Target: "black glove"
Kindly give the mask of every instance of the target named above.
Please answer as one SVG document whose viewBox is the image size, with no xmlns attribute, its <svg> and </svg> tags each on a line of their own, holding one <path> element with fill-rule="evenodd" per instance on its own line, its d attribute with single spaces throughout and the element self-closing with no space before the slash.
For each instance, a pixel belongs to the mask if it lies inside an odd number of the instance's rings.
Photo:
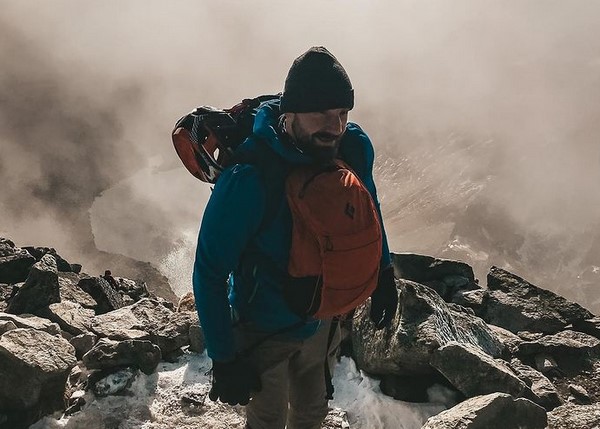
<svg viewBox="0 0 600 429">
<path fill-rule="evenodd" d="M 370 318 L 374 323 L 377 330 L 381 329 L 389 325 L 396 313 L 398 302 L 398 293 L 395 280 L 393 267 L 390 266 L 380 271 L 377 287 L 371 296 L 371 303 Z"/>
<path fill-rule="evenodd" d="M 212 386 L 208 397 L 213 401 L 219 400 L 230 405 L 248 405 L 252 392 L 259 392 L 262 388 L 259 373 L 245 360 L 239 358 L 230 362 L 223 362 L 213 361 L 213 373 Z"/>
</svg>

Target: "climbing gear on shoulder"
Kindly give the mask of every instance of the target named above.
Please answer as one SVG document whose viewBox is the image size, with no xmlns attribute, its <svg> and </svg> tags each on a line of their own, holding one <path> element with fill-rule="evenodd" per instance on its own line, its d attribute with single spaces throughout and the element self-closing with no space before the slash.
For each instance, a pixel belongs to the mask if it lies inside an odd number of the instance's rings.
<svg viewBox="0 0 600 429">
<path fill-rule="evenodd" d="M 190 173 L 202 181 L 214 184 L 223 170 L 233 163 L 233 156 L 238 146 L 252 133 L 255 114 L 260 104 L 266 101 L 277 99 L 280 95 L 264 95 L 251 99 L 246 99 L 229 109 L 219 109 L 209 106 L 201 106 L 178 120 L 172 133 L 173 144 L 178 155 Z"/>
</svg>

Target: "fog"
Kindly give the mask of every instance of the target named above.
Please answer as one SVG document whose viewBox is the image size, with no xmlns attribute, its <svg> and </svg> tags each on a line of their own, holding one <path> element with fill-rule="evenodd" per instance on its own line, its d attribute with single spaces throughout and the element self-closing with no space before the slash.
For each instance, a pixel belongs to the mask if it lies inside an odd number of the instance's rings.
<svg viewBox="0 0 600 429">
<path fill-rule="evenodd" d="M 578 273 L 587 265 L 600 265 L 595 252 L 600 220 L 600 96 L 600 39 L 597 21 L 600 9 L 598 2 L 530 1 L 264 1 L 57 1 L 49 2 L 0 0 L 0 232 L 20 244 L 50 244 L 75 261 L 85 248 L 94 247 L 154 261 L 170 256 L 195 233 L 209 189 L 186 174 L 173 151 L 169 134 L 176 120 L 197 105 L 231 106 L 243 98 L 280 91 L 292 60 L 312 45 L 326 45 L 346 68 L 356 91 L 356 107 L 350 114 L 372 137 L 378 154 L 376 176 L 393 251 L 424 251 L 441 255 L 456 235 L 479 237 L 477 221 L 485 225 L 486 245 L 471 243 L 466 259 L 496 253 L 483 262 L 511 265 L 559 290 L 558 275 L 546 273 L 559 259 Z M 93 232 L 88 212 L 101 195 Z M 501 224 L 499 236 L 490 238 L 490 224 Z M 170 258 L 170 264 L 178 264 L 189 252 Z"/>
</svg>

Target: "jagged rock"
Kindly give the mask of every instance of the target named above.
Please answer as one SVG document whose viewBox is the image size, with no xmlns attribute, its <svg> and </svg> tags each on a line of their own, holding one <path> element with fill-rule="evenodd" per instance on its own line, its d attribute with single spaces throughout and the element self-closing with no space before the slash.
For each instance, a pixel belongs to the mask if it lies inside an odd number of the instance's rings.
<svg viewBox="0 0 600 429">
<path fill-rule="evenodd" d="M 55 259 L 52 255 L 48 254 L 43 256 L 41 260 L 33 265 L 31 268 L 24 285 L 18 291 L 11 300 L 5 312 L 15 314 L 31 313 L 35 314 L 39 310 L 44 308 L 51 304 L 60 302 L 60 298 L 57 267 Z"/>
<path fill-rule="evenodd" d="M 198 324 L 198 315 L 192 312 L 181 312 L 179 313 L 170 313 L 167 323 L 159 325 L 155 331 L 151 332 L 151 341 L 160 347 L 163 356 L 164 356 L 186 345 L 190 344 L 190 337 L 189 333 L 190 327 L 194 323 Z"/>
<path fill-rule="evenodd" d="M 40 261 L 44 255 L 49 254 L 55 258 L 57 266 L 57 270 L 61 272 L 72 272 L 72 267 L 70 263 L 60 256 L 54 248 L 26 246 L 22 248 L 26 250 L 35 258 L 36 261 Z"/>
<path fill-rule="evenodd" d="M 209 391 L 205 386 L 199 385 L 201 386 L 195 385 L 181 386 L 180 401 L 183 407 L 191 410 L 195 407 L 201 407 L 205 405 L 205 400 L 208 395 Z"/>
<path fill-rule="evenodd" d="M 600 340 L 587 334 L 575 331 L 566 330 L 556 334 L 545 336 L 535 341 L 521 343 L 519 347 L 519 354 L 525 356 L 541 354 L 550 355 L 557 359 L 569 356 L 579 358 L 596 357 L 600 357 Z"/>
<path fill-rule="evenodd" d="M 600 339 L 600 317 L 597 316 L 590 319 L 579 321 L 573 323 L 573 330 L 579 331 L 595 337 Z"/>
<path fill-rule="evenodd" d="M 128 295 L 127 294 L 123 294 L 121 295 L 124 307 L 130 306 L 136 302 L 136 300 L 135 300 Z"/>
<path fill-rule="evenodd" d="M 149 294 L 146 283 L 142 281 L 135 281 L 117 276 L 116 280 L 120 291 L 129 296 L 132 300 L 136 302 L 145 297 L 149 297 Z"/>
<path fill-rule="evenodd" d="M 580 405 L 590 405 L 592 402 L 589 394 L 586 389 L 581 386 L 574 384 L 569 384 L 568 389 L 570 393 L 573 397 L 573 402 L 574 402 Z"/>
<path fill-rule="evenodd" d="M 536 341 L 542 338 L 546 334 L 539 332 L 518 331 L 517 334 L 523 341 Z"/>
<path fill-rule="evenodd" d="M 422 429 L 545 429 L 547 422 L 546 412 L 543 408 L 524 398 L 515 399 L 504 393 L 494 393 L 469 399 L 459 404 L 454 407 L 428 419 Z"/>
<path fill-rule="evenodd" d="M 545 377 L 542 373 L 529 366 L 524 364 L 517 359 L 513 359 L 509 364 L 510 368 L 512 368 L 521 380 L 523 380 L 531 390 L 535 396 L 534 398 L 530 398 L 537 404 L 543 407 L 549 412 L 563 403 L 556 388 L 549 379 Z"/>
<path fill-rule="evenodd" d="M 51 335 L 45 332 L 32 329 L 17 328 L 3 334 L 0 338 L 0 401 L 0 414 L 5 414 L 8 419 L 7 427 L 26 427 L 41 417 L 41 415 L 62 409 L 66 382 L 70 372 L 76 363 L 75 350 L 68 342 L 60 337 Z"/>
<path fill-rule="evenodd" d="M 196 311 L 195 300 L 193 292 L 190 291 L 183 295 L 180 299 L 178 303 L 176 311 L 178 312 L 189 311 Z"/>
<path fill-rule="evenodd" d="M 24 249 L 15 246 L 13 242 L 7 239 L 0 237 L 0 283 L 12 284 L 22 282 L 27 278 L 30 269 L 36 262 L 35 258 Z"/>
<path fill-rule="evenodd" d="M 64 412 L 64 416 L 70 416 L 76 413 L 81 410 L 86 403 L 84 396 L 86 391 L 80 390 L 76 391 L 69 397 L 67 407 Z"/>
<path fill-rule="evenodd" d="M 505 356 L 511 356 L 517 353 L 519 344 L 521 344 L 523 341 L 519 336 L 503 328 L 494 325 L 488 324 L 488 326 L 494 333 L 499 339 L 506 348 L 506 352 Z"/>
<path fill-rule="evenodd" d="M 548 355 L 541 354 L 536 355 L 534 360 L 535 366 L 538 370 L 544 374 L 549 374 L 558 369 L 558 365 L 554 358 Z"/>
<path fill-rule="evenodd" d="M 82 306 L 74 302 L 65 301 L 55 304 L 51 304 L 43 314 L 50 320 L 58 324 L 63 331 L 75 336 L 89 332 L 91 325 L 91 321 L 95 314 L 93 310 L 83 308 Z"/>
<path fill-rule="evenodd" d="M 53 335 L 59 335 L 61 331 L 59 325 L 44 318 L 28 314 L 22 314 L 18 316 L 5 313 L 0 313 L 0 321 L 9 321 L 15 324 L 17 328 L 22 328 L 33 329 L 43 331 Z"/>
<path fill-rule="evenodd" d="M 561 331 L 568 325 L 583 320 L 594 317 L 590 312 L 581 306 L 551 292 L 540 288 L 509 272 L 496 267 L 492 267 L 487 277 L 489 293 L 485 301 L 482 317 L 486 322 L 503 327 L 515 333 L 522 331 L 541 332 L 551 334 Z"/>
<path fill-rule="evenodd" d="M 433 353 L 431 364 L 462 393 L 467 397 L 472 397 L 497 392 L 507 393 L 516 397 L 532 397 L 531 392 L 525 383 L 518 378 L 504 361 L 489 356 L 476 347 L 466 344 L 451 343 L 439 348 Z"/>
<path fill-rule="evenodd" d="M 0 312 L 4 312 L 8 306 L 8 303 L 16 293 L 21 285 L 20 286 L 5 284 L 0 283 Z"/>
<path fill-rule="evenodd" d="M 138 373 L 138 369 L 125 368 L 109 374 L 98 380 L 93 382 L 91 388 L 95 395 L 101 397 L 105 397 L 111 395 L 116 395 L 120 394 L 130 386 Z"/>
<path fill-rule="evenodd" d="M 202 328 L 200 326 L 198 323 L 192 323 L 189 328 L 189 337 L 190 345 L 189 350 L 198 353 L 203 353 L 205 349 L 205 340 Z"/>
<path fill-rule="evenodd" d="M 322 424 L 321 429 L 350 429 L 347 412 L 338 408 L 334 408 L 330 409 L 325 419 Z"/>
<path fill-rule="evenodd" d="M 107 338 L 101 338 L 91 350 L 83 356 L 83 362 L 88 369 L 102 369 L 119 367 L 124 366 L 132 366 L 138 368 L 146 374 L 153 373 L 161 359 L 161 352 L 159 347 L 146 340 L 138 340 L 114 341 Z"/>
<path fill-rule="evenodd" d="M 123 302 L 119 293 L 105 280 L 99 277 L 82 278 L 78 284 L 79 287 L 90 295 L 97 303 L 95 310 L 97 314 L 104 314 L 118 309 L 123 307 Z"/>
<path fill-rule="evenodd" d="M 79 360 L 90 350 L 91 350 L 98 340 L 98 336 L 90 332 L 88 332 L 73 337 L 69 341 L 74 347 L 76 351 L 76 355 Z"/>
<path fill-rule="evenodd" d="M 359 368 L 373 374 L 388 374 L 405 375 L 428 374 L 434 372 L 429 363 L 431 353 L 436 349 L 453 341 L 475 345 L 491 355 L 498 356 L 502 353 L 503 345 L 481 319 L 464 313 L 451 310 L 439 295 L 428 287 L 409 281 L 400 280 L 398 283 L 400 295 L 398 312 L 390 327 L 382 330 L 376 331 L 369 317 L 370 302 L 356 309 L 352 329 L 353 352 Z"/>
<path fill-rule="evenodd" d="M 92 297 L 92 296 L 80 288 L 78 284 L 82 277 L 75 273 L 59 272 L 59 284 L 61 301 L 68 301 L 75 302 L 88 309 L 95 309 L 98 304 Z"/>
<path fill-rule="evenodd" d="M 14 323 L 14 322 L 7 320 L 0 320 L 0 336 L 6 332 L 11 331 L 9 330 L 17 329 L 17 327 Z"/>
<path fill-rule="evenodd" d="M 570 403 L 567 403 L 559 407 L 548 413 L 548 429 L 594 429 L 600 427 L 600 402 L 592 405 L 578 405 Z"/>
<path fill-rule="evenodd" d="M 472 309 L 477 316 L 481 317 L 483 312 L 483 306 L 489 292 L 487 289 L 476 289 L 474 290 L 465 290 L 459 291 L 452 296 L 452 302 Z"/>
<path fill-rule="evenodd" d="M 406 253 L 393 253 L 392 257 L 395 273 L 399 278 L 412 281 L 429 286 L 437 292 L 444 300 L 449 301 L 454 294 L 461 290 L 468 290 L 479 289 L 480 287 L 475 281 L 473 270 L 468 264 L 462 262 L 449 260 L 439 259 L 429 256 Z"/>
<path fill-rule="evenodd" d="M 99 336 L 117 340 L 134 339 L 151 339 L 152 335 L 158 332 L 161 327 L 167 325 L 173 312 L 165 307 L 157 301 L 149 298 L 144 298 L 134 304 L 109 313 L 97 316 L 92 319 L 92 323 L 91 330 Z"/>
</svg>

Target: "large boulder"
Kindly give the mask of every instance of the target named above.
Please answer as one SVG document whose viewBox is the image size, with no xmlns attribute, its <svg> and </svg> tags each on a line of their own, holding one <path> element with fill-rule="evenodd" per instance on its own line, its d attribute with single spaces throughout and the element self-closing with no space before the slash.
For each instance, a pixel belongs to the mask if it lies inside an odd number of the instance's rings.
<svg viewBox="0 0 600 429">
<path fill-rule="evenodd" d="M 579 405 L 568 403 L 553 410 L 552 412 L 548 413 L 548 429 L 594 429 L 600 427 L 600 403 L 596 403 L 591 405 Z"/>
<path fill-rule="evenodd" d="M 508 365 L 503 361 L 492 357 L 484 353 L 478 348 L 468 344 L 450 343 L 440 348 L 433 353 L 431 364 L 434 367 L 460 391 L 467 397 L 472 397 L 497 392 L 506 393 L 516 397 L 531 397 L 532 395 L 526 384 L 518 378 Z"/>
<path fill-rule="evenodd" d="M 10 301 L 8 306 L 5 312 L 15 314 L 30 313 L 34 314 L 39 310 L 43 309 L 51 304 L 60 302 L 60 297 L 57 268 L 55 259 L 52 255 L 47 254 L 38 262 L 33 265 L 24 284 Z"/>
<path fill-rule="evenodd" d="M 74 272 L 72 265 L 63 258 L 57 252 L 54 248 L 43 247 L 25 246 L 24 249 L 28 251 L 36 260 L 36 261 L 40 261 L 47 253 L 51 255 L 55 258 L 57 265 L 57 270 L 60 272 Z"/>
<path fill-rule="evenodd" d="M 5 313 L 0 313 L 0 321 L 8 321 L 13 323 L 18 328 L 22 328 L 38 330 L 46 332 L 52 335 L 59 335 L 61 331 L 59 325 L 45 318 L 39 317 L 29 314 L 22 314 L 18 316 Z"/>
<path fill-rule="evenodd" d="M 406 375 L 427 374 L 434 372 L 429 363 L 431 355 L 438 348 L 453 341 L 474 345 L 492 356 L 500 356 L 504 346 L 482 320 L 466 312 L 453 309 L 433 290 L 415 282 L 400 280 L 398 284 L 400 294 L 398 311 L 390 327 L 382 330 L 376 330 L 369 317 L 370 301 L 357 309 L 353 321 L 352 332 L 353 352 L 359 368 L 373 374 L 387 374 Z"/>
<path fill-rule="evenodd" d="M 510 368 L 517 374 L 520 379 L 524 381 L 531 390 L 534 396 L 532 399 L 535 403 L 543 407 L 549 412 L 563 403 L 556 388 L 548 378 L 539 371 L 529 366 L 524 364 L 517 359 L 513 359 L 509 364 Z"/>
<path fill-rule="evenodd" d="M 75 273 L 69 272 L 58 272 L 60 292 L 61 301 L 69 301 L 77 303 L 83 307 L 89 309 L 95 309 L 99 304 L 93 299 L 91 295 L 84 291 L 78 284 L 82 278 L 88 278 L 85 275 L 81 276 Z"/>
<path fill-rule="evenodd" d="M 131 334 L 138 338 L 139 332 L 144 332 L 147 339 L 151 333 L 158 331 L 159 327 L 163 326 L 167 324 L 173 312 L 154 299 L 145 298 L 136 303 L 111 312 L 94 317 L 91 328 L 93 332 L 102 337 L 118 340 L 131 339 Z"/>
<path fill-rule="evenodd" d="M 12 284 L 15 283 L 24 282 L 28 275 L 30 269 L 36 261 L 35 258 L 24 249 L 15 246 L 13 242 L 5 238 L 0 237 L 0 283 Z"/>
<path fill-rule="evenodd" d="M 600 358 L 600 340 L 590 335 L 576 331 L 566 330 L 553 335 L 547 335 L 537 340 L 524 342 L 519 345 L 519 354 L 523 356 L 529 356 L 541 354 L 553 356 L 557 360 L 568 356 L 580 358 Z"/>
<path fill-rule="evenodd" d="M 198 325 L 198 315 L 194 312 L 175 312 L 170 315 L 168 321 L 163 325 L 159 326 L 157 330 L 151 333 L 151 341 L 160 347 L 163 356 L 177 350 L 186 345 L 190 345 L 190 327 L 193 325 Z"/>
<path fill-rule="evenodd" d="M 570 301 L 554 293 L 538 287 L 507 271 L 496 267 L 492 267 L 487 278 L 489 292 L 486 297 L 483 311 L 481 315 L 486 322 L 505 328 L 515 333 L 522 331 L 540 332 L 550 334 L 556 333 L 564 329 L 567 325 L 592 318 L 593 314 L 578 304 Z"/>
<path fill-rule="evenodd" d="M 51 304 L 45 312 L 45 316 L 50 320 L 58 324 L 63 331 L 75 336 L 89 332 L 91 327 L 91 321 L 95 314 L 93 310 L 83 308 L 82 306 L 77 303 L 66 301 L 54 304 Z"/>
<path fill-rule="evenodd" d="M 430 256 L 420 255 L 408 253 L 392 253 L 392 260 L 395 272 L 398 277 L 403 279 L 412 281 L 426 285 L 434 289 L 442 297 L 447 301 L 450 301 L 453 295 L 461 290 L 466 290 L 481 289 L 474 277 L 473 269 L 467 264 L 462 262 L 435 258 Z"/>
<path fill-rule="evenodd" d="M 85 354 L 82 359 L 85 366 L 89 369 L 103 369 L 130 366 L 138 368 L 143 372 L 147 374 L 153 373 L 161 359 L 161 352 L 159 347 L 146 340 L 137 340 L 115 341 L 105 338 L 101 338 L 90 351 Z"/>
<path fill-rule="evenodd" d="M 516 399 L 505 393 L 494 393 L 469 399 L 459 404 L 454 407 L 428 419 L 422 429 L 546 429 L 547 417 L 544 409 L 530 401 L 522 398 Z"/>
<path fill-rule="evenodd" d="M 67 341 L 58 336 L 54 336 L 40 330 L 18 328 L 4 333 L 0 338 L 0 407 L 0 414 L 4 414 L 8 420 L 5 427 L 18 428 L 27 426 L 37 420 L 43 415 L 63 408 L 63 398 L 66 382 L 71 370 L 76 364 L 75 350 Z"/>
<path fill-rule="evenodd" d="M 115 311 L 94 317 L 92 321 L 91 330 L 100 336 L 116 340 L 135 339 L 148 339 L 159 346 L 164 356 L 190 343 L 190 327 L 198 322 L 197 314 L 190 312 L 175 313 L 156 300 L 148 298 L 143 298 L 138 302 Z"/>
<path fill-rule="evenodd" d="M 97 314 L 104 314 L 118 309 L 124 306 L 123 300 L 120 294 L 104 279 L 100 277 L 88 277 L 80 279 L 78 286 L 92 297 L 97 303 L 95 310 Z"/>
</svg>

